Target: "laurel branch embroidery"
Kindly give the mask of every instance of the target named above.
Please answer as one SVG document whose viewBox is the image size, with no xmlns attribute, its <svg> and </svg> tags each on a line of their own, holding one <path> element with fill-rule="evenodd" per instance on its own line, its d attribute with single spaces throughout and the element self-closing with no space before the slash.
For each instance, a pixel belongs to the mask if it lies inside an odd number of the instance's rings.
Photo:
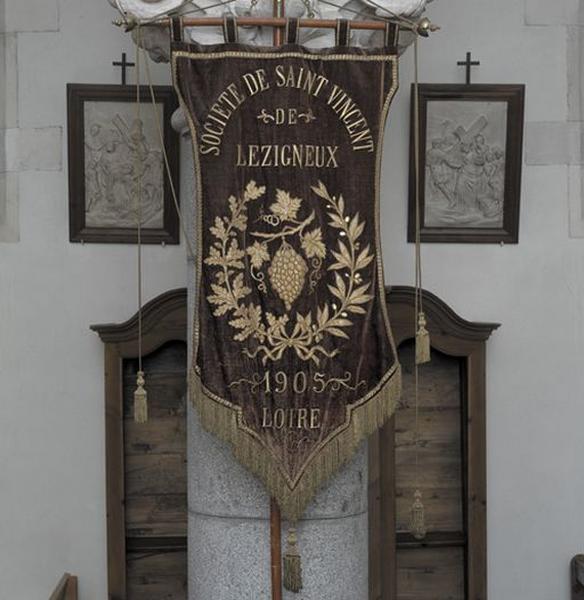
<svg viewBox="0 0 584 600">
<path fill-rule="evenodd" d="M 327 336 L 349 339 L 345 329 L 353 325 L 351 316 L 367 313 L 364 306 L 374 298 L 369 292 L 371 284 L 364 281 L 362 272 L 374 259 L 369 243 L 363 250 L 359 241 L 366 225 L 358 213 L 348 216 L 343 196 L 331 196 L 322 181 L 310 189 L 326 204 L 329 226 L 337 230 L 339 237 L 336 249 L 329 252 L 335 259 L 326 269 L 334 274 L 327 287 L 334 298 L 306 314 L 296 313 L 292 323 L 292 304 L 309 287 L 309 292 L 313 290 L 327 252 L 320 227 L 310 228 L 315 218 L 315 211 L 299 219 L 303 201 L 282 190 L 276 190 L 276 201 L 269 206 L 269 214 L 262 214 L 260 218 L 274 228 L 272 232 L 250 232 L 255 241 L 246 247 L 240 246 L 240 239 L 248 230 L 248 204 L 265 196 L 266 188 L 251 180 L 240 197 L 231 196 L 228 200 L 229 216 L 217 217 L 210 231 L 215 239 L 204 262 L 214 268 L 215 283 L 211 283 L 212 294 L 206 297 L 216 317 L 231 314 L 230 326 L 236 330 L 233 339 L 240 342 L 254 340 L 243 352 L 252 358 L 260 355 L 263 363 L 280 360 L 288 349 L 294 350 L 299 358 L 319 365 L 321 357 L 335 357 L 340 349 L 326 349 Z M 253 292 L 245 283 L 246 257 L 249 257 L 249 271 L 259 290 L 267 294 L 266 270 L 273 290 L 283 302 L 286 310 L 283 314 L 264 313 L 259 305 L 244 300 Z M 304 257 L 299 254 L 289 241 L 299 241 Z M 305 285 L 309 268 L 305 259 L 311 263 L 310 286 Z"/>
</svg>

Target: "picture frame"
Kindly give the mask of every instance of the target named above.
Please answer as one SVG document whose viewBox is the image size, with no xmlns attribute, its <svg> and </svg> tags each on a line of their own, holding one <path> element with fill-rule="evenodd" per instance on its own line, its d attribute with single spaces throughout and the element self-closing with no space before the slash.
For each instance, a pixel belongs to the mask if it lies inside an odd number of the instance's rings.
<svg viewBox="0 0 584 600">
<path fill-rule="evenodd" d="M 419 169 L 420 181 L 420 242 L 449 243 L 518 243 L 522 167 L 525 88 L 523 84 L 482 84 L 462 85 L 440 84 L 419 84 L 419 123 L 420 145 Z M 415 88 L 412 84 L 409 193 L 408 214 L 408 242 L 416 242 L 415 105 Z"/>
<path fill-rule="evenodd" d="M 138 120 L 137 91 L 135 86 L 90 84 L 67 84 L 69 196 L 69 241 L 83 243 L 137 243 L 138 197 L 140 193 L 141 241 L 146 244 L 179 244 L 179 218 L 172 196 L 172 191 L 160 145 L 160 134 L 155 119 L 158 118 L 162 128 L 165 149 L 177 198 L 179 193 L 179 135 L 171 127 L 171 117 L 179 105 L 174 89 L 169 86 L 153 86 L 155 102 L 153 106 L 149 86 L 140 86 L 140 116 Z"/>
</svg>

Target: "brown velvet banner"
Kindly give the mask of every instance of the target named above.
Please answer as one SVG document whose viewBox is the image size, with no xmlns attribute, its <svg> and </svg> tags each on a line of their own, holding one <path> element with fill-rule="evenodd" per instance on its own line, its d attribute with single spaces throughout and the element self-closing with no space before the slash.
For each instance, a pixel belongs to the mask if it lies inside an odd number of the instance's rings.
<svg viewBox="0 0 584 600">
<path fill-rule="evenodd" d="M 288 518 L 298 519 L 320 485 L 354 452 L 359 442 L 391 416 L 400 392 L 400 374 L 385 301 L 379 232 L 379 173 L 385 117 L 397 86 L 397 55 L 393 46 L 370 51 L 342 46 L 314 52 L 291 42 L 278 49 L 263 49 L 232 43 L 204 47 L 174 41 L 172 55 L 175 84 L 191 129 L 197 185 L 197 293 L 191 389 L 205 427 L 233 444 L 236 457 L 264 481 Z"/>
</svg>

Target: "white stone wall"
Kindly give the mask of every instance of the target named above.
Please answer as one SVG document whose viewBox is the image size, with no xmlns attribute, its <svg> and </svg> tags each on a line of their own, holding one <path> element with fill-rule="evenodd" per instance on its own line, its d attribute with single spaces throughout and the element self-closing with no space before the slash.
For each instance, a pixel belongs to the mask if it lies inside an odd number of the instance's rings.
<svg viewBox="0 0 584 600">
<path fill-rule="evenodd" d="M 114 12 L 102 0 L 6 0 L 0 65 L 2 90 L 0 170 L 0 223 L 7 223 L 2 211 L 13 215 L 8 233 L 0 224 L 0 239 L 21 240 L 0 246 L 0 599 L 29 600 L 46 598 L 63 570 L 80 575 L 81 598 L 101 600 L 106 597 L 102 343 L 88 330 L 89 323 L 124 320 L 135 311 L 135 247 L 68 244 L 65 83 L 70 82 L 119 82 L 119 74 L 109 64 L 131 46 L 123 34 L 109 24 Z M 569 600 L 568 561 L 584 547 L 582 455 L 584 410 L 584 240 L 570 236 L 569 190 L 581 201 L 579 141 L 581 96 L 570 56 L 581 56 L 580 26 L 584 23 L 576 0 L 446 0 L 431 4 L 428 14 L 444 29 L 421 44 L 422 80 L 430 82 L 463 82 L 464 71 L 455 65 L 469 49 L 483 63 L 474 73 L 475 82 L 527 83 L 527 126 L 519 246 L 428 245 L 423 248 L 425 285 L 468 318 L 503 323 L 488 345 L 489 597 L 493 600 Z M 388 279 L 396 285 L 413 282 L 413 246 L 406 244 L 409 95 L 412 68 L 410 52 L 401 63 L 401 88 L 390 116 L 383 175 L 383 237 Z M 185 283 L 184 247 L 145 248 L 145 298 Z M 159 82 L 169 81 L 165 66 L 155 69 Z M 572 219 L 572 236 L 578 235 L 577 220 Z M 19 227 L 14 230 L 14 213 L 19 213 Z"/>
<path fill-rule="evenodd" d="M 558 2 L 545 2 L 541 0 L 526 0 L 526 24 L 535 27 L 551 27 L 560 28 L 567 35 L 567 115 L 564 121 L 543 122 L 533 123 L 528 131 L 528 147 L 527 164 L 540 165 L 560 164 L 568 166 L 568 184 L 570 236 L 574 238 L 584 238 L 584 180 L 582 176 L 583 154 L 582 144 L 584 113 L 584 96 L 582 72 L 584 55 L 584 2 L 580 0 L 562 0 Z"/>
<path fill-rule="evenodd" d="M 569 559 L 584 548 L 584 521 L 580 516 L 584 491 L 584 480 L 579 462 L 584 453 L 584 437 L 581 431 L 584 414 L 584 240 L 571 238 L 568 196 L 569 169 L 580 170 L 578 139 L 581 124 L 570 120 L 567 91 L 574 86 L 568 77 L 568 31 L 576 23 L 582 23 L 577 3 L 570 0 L 450 0 L 429 6 L 429 16 L 444 29 L 421 46 L 422 80 L 426 82 L 464 82 L 464 70 L 455 66 L 468 49 L 482 63 L 472 78 L 477 83 L 526 83 L 526 132 L 519 240 L 518 246 L 424 245 L 424 286 L 444 299 L 466 318 L 503 323 L 488 343 L 488 537 L 489 599 L 494 600 L 569 600 Z M 412 71 L 411 56 L 401 63 L 401 91 L 392 109 L 385 161 L 383 217 L 384 250 L 389 281 L 399 284 L 413 281 L 413 247 L 406 244 L 407 146 L 409 85 Z"/>
<path fill-rule="evenodd" d="M 106 583 L 103 369 L 103 347 L 97 336 L 88 329 L 90 324 L 125 320 L 136 311 L 136 247 L 128 245 L 69 244 L 68 223 L 66 83 L 120 83 L 119 70 L 110 65 L 125 50 L 133 57 L 133 44 L 110 22 L 117 14 L 106 2 L 95 0 L 0 0 L 0 37 L 0 567 L 0 600 L 46 600 L 63 572 L 69 571 L 80 576 L 80 597 L 89 600 L 106 599 Z M 144 248 L 144 295 L 147 300 L 166 290 L 185 285 L 185 251 L 184 246 Z M 153 73 L 158 83 L 170 83 L 166 68 L 155 67 Z"/>
</svg>

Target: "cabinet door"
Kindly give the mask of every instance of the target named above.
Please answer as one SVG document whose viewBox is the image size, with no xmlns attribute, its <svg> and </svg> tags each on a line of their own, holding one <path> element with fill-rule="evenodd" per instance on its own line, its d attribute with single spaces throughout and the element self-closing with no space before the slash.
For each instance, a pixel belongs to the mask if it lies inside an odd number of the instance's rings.
<svg viewBox="0 0 584 600">
<path fill-rule="evenodd" d="M 416 412 L 415 408 L 414 351 L 416 294 L 414 288 L 397 286 L 387 291 L 388 309 L 403 371 L 403 394 L 396 414 L 379 432 L 371 436 L 369 447 L 370 600 L 487 600 L 486 505 L 486 343 L 499 324 L 466 321 L 435 295 L 423 290 L 423 301 L 432 347 L 432 361 L 420 367 L 418 414 L 419 450 L 415 448 Z M 415 540 L 409 532 L 409 521 L 414 492 L 418 486 L 422 492 L 428 532 L 424 541 Z"/>
<path fill-rule="evenodd" d="M 133 395 L 136 385 L 137 359 L 125 359 L 123 367 L 125 517 L 126 552 L 126 588 L 128 600 L 187 600 L 187 480 L 186 457 L 186 344 L 182 342 L 169 342 L 142 360 L 147 379 L 149 420 L 144 425 L 133 421 Z"/>
<path fill-rule="evenodd" d="M 420 383 L 418 407 L 418 450 L 415 443 L 416 418 L 414 376 L 414 342 L 408 341 L 402 344 L 399 351 L 403 372 L 403 392 L 400 406 L 395 415 L 395 471 L 396 527 L 397 600 L 465 600 L 465 555 L 466 535 L 464 523 L 464 485 L 463 402 L 461 386 L 462 367 L 460 359 L 432 350 L 432 361 L 420 368 Z M 416 487 L 422 492 L 428 531 L 427 538 L 420 543 L 409 532 L 410 511 Z"/>
</svg>

